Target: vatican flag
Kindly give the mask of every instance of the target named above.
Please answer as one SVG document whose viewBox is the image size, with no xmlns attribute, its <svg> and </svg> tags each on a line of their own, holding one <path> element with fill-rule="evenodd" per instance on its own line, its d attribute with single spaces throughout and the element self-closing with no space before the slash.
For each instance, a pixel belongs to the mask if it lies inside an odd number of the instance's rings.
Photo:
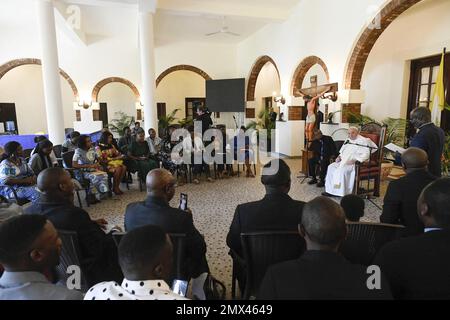
<svg viewBox="0 0 450 320">
<path fill-rule="evenodd" d="M 444 69 L 445 51 L 443 52 L 441 62 L 437 79 L 434 91 L 430 105 L 430 108 L 432 116 L 432 121 L 436 126 L 440 127 L 441 116 L 442 112 L 446 106 L 445 92 L 444 81 Z"/>
</svg>

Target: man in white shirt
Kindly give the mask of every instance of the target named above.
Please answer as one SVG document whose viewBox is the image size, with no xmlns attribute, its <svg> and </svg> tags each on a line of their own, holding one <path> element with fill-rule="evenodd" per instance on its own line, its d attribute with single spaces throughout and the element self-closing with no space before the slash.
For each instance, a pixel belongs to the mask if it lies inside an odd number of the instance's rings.
<svg viewBox="0 0 450 320">
<path fill-rule="evenodd" d="M 148 225 L 133 230 L 127 233 L 122 239 L 119 245 L 118 251 L 119 257 L 119 263 L 125 278 L 120 286 L 117 282 L 103 282 L 96 285 L 89 289 L 84 300 L 186 300 L 186 298 L 172 292 L 165 280 L 170 278 L 173 261 L 173 249 L 171 241 L 169 237 L 161 228 L 152 225 Z"/>
<path fill-rule="evenodd" d="M 155 129 L 152 128 L 148 130 L 149 137 L 146 140 L 149 146 L 150 152 L 152 156 L 155 156 L 160 152 L 161 144 L 162 139 L 157 136 L 156 133 Z"/>
<path fill-rule="evenodd" d="M 340 150 L 340 154 L 333 164 L 329 165 L 325 183 L 325 193 L 322 195 L 329 196 L 338 196 L 342 197 L 353 192 L 355 176 L 355 162 L 364 162 L 370 159 L 370 147 L 376 148 L 377 146 L 369 139 L 359 135 L 359 129 L 355 127 L 350 127 L 348 131 L 349 136 Z"/>
</svg>

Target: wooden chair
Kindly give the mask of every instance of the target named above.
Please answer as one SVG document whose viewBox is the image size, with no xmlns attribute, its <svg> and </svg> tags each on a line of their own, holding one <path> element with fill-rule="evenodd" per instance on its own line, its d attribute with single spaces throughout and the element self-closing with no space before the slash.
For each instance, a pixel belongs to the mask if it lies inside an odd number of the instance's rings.
<svg viewBox="0 0 450 320">
<path fill-rule="evenodd" d="M 370 139 L 377 145 L 378 149 L 370 155 L 370 160 L 363 163 L 357 163 L 356 165 L 354 194 L 359 195 L 367 195 L 371 194 L 376 197 L 380 197 L 381 168 L 383 157 L 383 152 L 386 136 L 386 126 L 382 126 L 377 123 L 369 123 L 362 126 L 360 135 Z M 366 180 L 367 184 L 363 187 L 360 183 Z M 374 188 L 370 188 L 370 182 L 373 181 Z"/>
</svg>

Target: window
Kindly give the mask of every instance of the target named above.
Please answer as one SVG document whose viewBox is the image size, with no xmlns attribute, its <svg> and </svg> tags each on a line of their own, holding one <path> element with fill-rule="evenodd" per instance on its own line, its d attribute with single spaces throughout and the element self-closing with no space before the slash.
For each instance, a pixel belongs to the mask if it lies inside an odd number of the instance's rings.
<svg viewBox="0 0 450 320">
<path fill-rule="evenodd" d="M 409 91 L 408 110 L 407 116 L 409 120 L 409 115 L 412 110 L 417 107 L 429 107 L 433 96 L 442 55 L 437 55 L 435 56 L 414 60 L 411 63 L 411 74 Z M 445 59 L 444 82 L 447 92 L 450 92 L 450 58 L 450 54 L 447 54 Z M 450 130 L 450 112 L 446 109 L 442 114 L 441 127 L 445 130 Z M 450 102 L 450 93 L 447 93 L 447 102 Z"/>
</svg>

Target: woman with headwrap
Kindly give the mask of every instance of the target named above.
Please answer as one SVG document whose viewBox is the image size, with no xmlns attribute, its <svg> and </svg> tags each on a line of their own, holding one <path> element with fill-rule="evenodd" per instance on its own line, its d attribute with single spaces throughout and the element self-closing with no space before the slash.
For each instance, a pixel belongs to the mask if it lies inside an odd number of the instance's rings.
<svg viewBox="0 0 450 320">
<path fill-rule="evenodd" d="M 35 152 L 32 156 L 29 161 L 29 165 L 33 171 L 36 176 L 38 176 L 40 172 L 48 168 L 54 167 L 50 156 L 53 150 L 53 143 L 46 139 L 40 141 L 35 148 Z"/>
<path fill-rule="evenodd" d="M 18 198 L 26 199 L 35 202 L 39 197 L 39 192 L 35 189 L 36 181 L 36 176 L 33 171 L 23 158 L 23 149 L 19 142 L 11 141 L 4 146 L 4 152 L 0 159 L 0 184 L 7 186 L 7 187 L 0 188 L 0 194 L 10 200 L 14 200 L 15 198 L 13 190 L 14 190 Z"/>
</svg>

